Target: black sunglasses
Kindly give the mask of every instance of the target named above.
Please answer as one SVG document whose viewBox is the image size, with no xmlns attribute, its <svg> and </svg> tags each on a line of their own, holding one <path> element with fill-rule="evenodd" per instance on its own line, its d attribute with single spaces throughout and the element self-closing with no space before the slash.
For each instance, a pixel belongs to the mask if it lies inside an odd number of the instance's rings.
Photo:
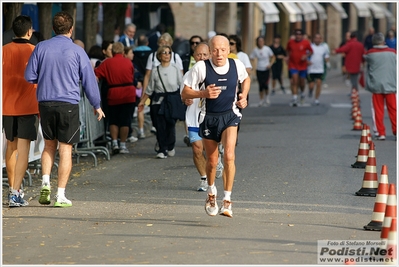
<svg viewBox="0 0 399 267">
<path fill-rule="evenodd" d="M 163 54 L 169 54 L 169 55 L 173 52 L 168 51 L 164 51 L 160 53 Z"/>
<path fill-rule="evenodd" d="M 190 42 L 192 46 L 193 45 L 196 44 L 197 45 L 201 42 Z"/>
<path fill-rule="evenodd" d="M 233 42 L 229 42 L 230 45 L 235 45 L 237 43 Z"/>
</svg>

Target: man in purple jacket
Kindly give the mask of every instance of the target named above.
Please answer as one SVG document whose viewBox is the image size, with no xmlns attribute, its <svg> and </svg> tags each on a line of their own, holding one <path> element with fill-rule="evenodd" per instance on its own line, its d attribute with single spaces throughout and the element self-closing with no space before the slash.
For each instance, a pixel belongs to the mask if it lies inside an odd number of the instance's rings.
<svg viewBox="0 0 399 267">
<path fill-rule="evenodd" d="M 51 169 L 54 163 L 55 154 L 58 146 L 60 159 L 58 169 L 58 190 L 54 207 L 72 207 L 72 202 L 65 197 L 65 190 L 72 168 L 72 146 L 80 140 L 79 106 L 80 96 L 80 83 L 81 83 L 87 98 L 98 114 L 98 121 L 105 116 L 100 106 L 100 97 L 99 90 L 92 66 L 86 52 L 71 40 L 74 22 L 72 16 L 66 12 L 58 12 L 53 19 L 53 29 L 56 34 L 53 38 L 40 42 L 33 51 L 25 71 L 25 79 L 30 83 L 37 83 L 37 99 L 39 103 L 39 110 L 42 130 L 45 141 L 41 159 L 42 167 L 42 186 L 38 203 L 47 205 L 51 203 L 50 196 L 51 191 L 50 182 Z"/>
</svg>

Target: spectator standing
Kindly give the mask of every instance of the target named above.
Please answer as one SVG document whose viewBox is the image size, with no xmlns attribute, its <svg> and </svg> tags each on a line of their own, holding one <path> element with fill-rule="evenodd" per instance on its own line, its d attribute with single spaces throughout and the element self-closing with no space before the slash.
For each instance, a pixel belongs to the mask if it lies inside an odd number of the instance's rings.
<svg viewBox="0 0 399 267">
<path fill-rule="evenodd" d="M 322 85 L 322 78 L 324 74 L 325 70 L 325 62 L 327 62 L 329 66 L 329 50 L 327 46 L 322 43 L 322 37 L 320 33 L 316 33 L 313 38 L 313 42 L 311 45 L 313 52 L 310 58 L 310 64 L 308 67 L 309 94 L 310 99 L 313 95 L 313 90 L 316 83 L 316 90 L 314 102 L 315 105 L 319 105 L 319 97 L 321 93 Z"/>
<path fill-rule="evenodd" d="M 268 91 L 269 87 L 268 83 L 269 83 L 270 70 L 272 65 L 274 64 L 275 58 L 273 51 L 269 47 L 264 44 L 264 36 L 259 36 L 256 40 L 256 46 L 251 53 L 249 57 L 253 60 L 257 58 L 256 70 L 256 74 L 259 86 L 259 93 L 260 99 L 259 106 L 268 105 L 270 104 L 269 93 Z"/>
<path fill-rule="evenodd" d="M 133 50 L 134 56 L 133 61 L 135 66 L 142 77 L 145 75 L 146 71 L 146 67 L 147 61 L 149 56 L 152 52 L 151 48 L 148 46 L 149 44 L 148 38 L 144 35 L 140 35 L 138 39 L 138 46 Z M 138 137 L 139 139 L 143 139 L 146 137 L 144 131 L 144 110 L 139 112 L 138 113 L 137 117 L 139 130 Z M 143 92 L 142 87 L 143 89 L 143 78 L 141 80 L 142 86 L 139 94 L 138 88 L 136 87 L 137 96 L 140 99 L 136 99 L 136 103 L 139 103 Z"/>
<path fill-rule="evenodd" d="M 345 45 L 339 48 L 332 51 L 333 54 L 340 53 L 345 53 L 345 66 L 350 78 L 351 85 L 351 89 L 354 88 L 358 91 L 358 81 L 362 63 L 364 61 L 363 56 L 365 51 L 362 43 L 357 40 L 357 32 L 352 32 L 350 36 L 351 38 Z"/>
<path fill-rule="evenodd" d="M 135 44 L 134 35 L 135 37 L 136 29 L 136 25 L 132 23 L 125 25 L 124 34 L 119 38 L 119 42 L 120 42 L 125 46 L 134 46 Z"/>
<path fill-rule="evenodd" d="M 166 32 L 166 28 L 164 24 L 160 23 L 155 27 L 155 31 L 150 32 L 149 36 L 148 34 L 148 39 L 149 43 L 148 45 L 155 54 L 160 44 L 159 43 L 159 38 Z"/>
<path fill-rule="evenodd" d="M 157 52 L 153 52 L 153 53 L 149 55 L 147 60 L 146 69 L 144 76 L 143 87 L 143 93 L 145 92 L 149 81 L 152 70 L 157 66 L 160 65 L 160 62 L 156 56 Z M 173 43 L 173 39 L 169 33 L 164 33 L 159 37 L 158 41 L 158 45 L 161 46 L 169 46 L 171 47 Z M 177 66 L 179 70 L 180 68 L 182 76 L 183 76 L 183 64 L 181 59 L 179 55 L 171 50 L 171 59 L 170 63 L 178 65 Z M 157 119 L 152 117 L 153 112 L 150 111 L 152 123 L 154 124 L 153 129 L 151 129 L 152 133 L 156 131 L 156 127 L 154 121 L 155 119 Z M 153 106 L 154 105 L 150 105 L 150 110 Z M 139 109 L 139 111 L 140 111 L 145 109 Z M 186 138 L 183 139 L 186 140 Z"/>
<path fill-rule="evenodd" d="M 133 65 L 134 70 L 134 74 L 133 85 L 134 85 L 136 89 L 136 93 L 135 106 L 131 115 L 131 118 L 133 118 L 136 107 L 136 105 L 140 100 L 140 99 L 142 92 L 142 82 L 143 78 L 141 74 L 137 69 L 133 61 L 134 58 L 133 47 L 131 46 L 127 47 L 124 47 L 124 51 L 123 56 L 131 61 Z M 133 142 L 131 143 L 138 141 L 138 138 L 134 137 L 133 134 L 132 122 L 129 126 L 129 128 L 128 137 L 126 141 L 129 142 Z"/>
<path fill-rule="evenodd" d="M 197 61 L 195 59 L 193 54 L 194 54 L 195 47 L 203 41 L 202 37 L 198 35 L 194 35 L 189 38 L 190 47 L 190 60 L 188 68 L 188 70 L 192 68 L 192 67 Z"/>
<path fill-rule="evenodd" d="M 104 113 L 108 115 L 108 103 L 107 101 L 108 87 L 107 83 L 105 79 L 103 79 L 99 81 L 100 92 L 101 100 L 101 105 Z M 95 65 L 95 67 L 97 67 L 104 61 L 108 59 L 113 57 L 112 52 L 112 46 L 114 42 L 108 40 L 104 40 L 101 47 L 102 49 L 103 56 L 103 60 L 101 61 L 97 61 Z M 106 133 L 106 135 L 109 130 L 109 120 L 108 116 L 106 117 L 105 117 L 103 121 L 104 123 L 104 129 Z"/>
<path fill-rule="evenodd" d="M 89 49 L 88 54 L 88 55 L 92 64 L 93 69 L 100 64 L 103 59 L 104 61 L 104 53 L 103 55 L 101 46 L 95 45 L 94 45 Z"/>
<path fill-rule="evenodd" d="M 292 81 L 291 87 L 292 93 L 292 100 L 291 104 L 293 107 L 297 107 L 298 87 L 299 87 L 301 94 L 301 101 L 302 103 L 305 97 L 304 93 L 305 87 L 305 79 L 307 76 L 308 58 L 313 54 L 312 48 L 310 43 L 304 36 L 302 29 L 296 29 L 294 32 L 295 38 L 289 40 L 288 44 L 286 49 L 288 57 L 288 68 L 291 75 Z"/>
<path fill-rule="evenodd" d="M 171 62 L 172 50 L 170 45 L 160 45 L 156 54 L 157 60 L 161 63 L 152 69 L 149 82 L 138 106 L 139 111 L 143 110 L 144 104 L 149 97 L 151 97 L 151 117 L 156 129 L 156 135 L 159 148 L 157 158 L 164 159 L 169 156 L 172 157 L 175 155 L 176 131 L 175 127 L 176 123 L 175 119 L 168 118 L 163 114 L 159 114 L 159 111 L 166 92 L 176 92 L 179 88 L 182 82 L 182 73 L 180 68 Z"/>
<path fill-rule="evenodd" d="M 397 42 L 394 31 L 389 29 L 388 34 L 386 41 L 385 41 L 387 46 L 390 48 L 397 50 Z"/>
<path fill-rule="evenodd" d="M 33 34 L 32 21 L 30 17 L 22 15 L 15 18 L 12 27 L 15 37 L 13 41 L 3 46 L 3 52 L 2 56 L 3 64 L 3 81 L 2 85 L 3 107 L 3 128 L 7 141 L 6 147 L 5 162 L 9 188 L 8 203 L 9 207 L 16 207 L 27 206 L 29 203 L 23 199 L 23 190 L 20 188 L 28 166 L 29 151 L 31 142 L 37 139 L 38 127 L 39 120 L 38 117 L 39 110 L 36 95 L 36 85 L 26 82 L 24 78 L 24 73 L 26 66 L 34 47 L 29 41 Z"/>
<path fill-rule="evenodd" d="M 205 210 L 208 215 L 214 216 L 218 213 L 232 218 L 232 207 L 231 196 L 235 175 L 235 149 L 237 137 L 237 129 L 242 116 L 238 108 L 244 108 L 248 105 L 247 98 L 250 88 L 250 79 L 243 63 L 237 59 L 228 59 L 229 50 L 229 40 L 223 36 L 215 35 L 210 41 L 211 60 L 200 61 L 194 65 L 184 82 L 185 86 L 182 93 L 183 99 L 198 98 L 202 98 L 205 102 L 201 110 L 199 117 L 199 136 L 203 138 L 203 142 L 206 154 L 206 171 L 208 182 L 207 196 L 205 206 Z M 217 190 L 215 184 L 216 167 L 218 162 L 218 143 L 221 142 L 224 148 L 224 171 L 223 175 L 224 195 L 222 206 L 219 211 L 216 200 L 217 196 Z M 238 82 L 242 84 L 242 92 L 237 98 L 237 88 Z M 195 91 L 194 88 L 198 88 L 200 83 L 204 83 L 205 90 Z"/>
<path fill-rule="evenodd" d="M 120 37 L 120 27 L 117 23 L 114 28 L 114 35 L 113 42 L 115 43 L 119 41 Z"/>
<path fill-rule="evenodd" d="M 188 128 L 189 141 L 191 145 L 193 154 L 193 161 L 201 178 L 200 179 L 200 184 L 196 191 L 207 191 L 208 186 L 206 172 L 206 159 L 204 155 L 204 148 L 203 144 L 202 139 L 199 135 L 199 125 L 198 118 L 201 108 L 201 102 L 199 98 L 193 99 L 185 99 L 184 102 L 187 106 L 186 115 L 186 124 Z M 207 43 L 201 43 L 197 44 L 194 50 L 193 56 L 196 62 L 209 59 L 210 53 L 209 47 Z M 202 84 L 201 88 L 193 88 L 195 91 L 204 90 L 204 85 Z M 187 71 L 183 77 L 183 82 L 189 74 Z M 180 88 L 181 93 L 184 87 L 184 82 Z"/>
<path fill-rule="evenodd" d="M 275 62 L 272 66 L 272 95 L 276 94 L 275 93 L 276 83 L 277 80 L 279 82 L 281 90 L 285 95 L 285 89 L 283 85 L 282 74 L 283 64 L 283 60 L 286 58 L 287 54 L 285 50 L 281 44 L 281 36 L 277 34 L 277 35 L 274 36 L 273 43 L 270 47 L 274 54 L 276 58 Z"/>
<path fill-rule="evenodd" d="M 105 79 L 109 89 L 107 97 L 109 117 L 109 123 L 110 133 L 112 140 L 112 148 L 113 154 L 122 153 L 128 155 L 129 151 L 126 146 L 126 141 L 131 123 L 135 106 L 136 94 L 136 89 L 133 84 L 134 78 L 134 68 L 132 62 L 123 56 L 124 51 L 124 47 L 122 43 L 118 42 L 113 44 L 112 49 L 113 57 L 103 62 L 94 70 L 95 74 L 98 79 Z M 118 145 L 118 138 L 120 142 Z"/>
<path fill-rule="evenodd" d="M 369 28 L 369 33 L 366 37 L 364 41 L 364 48 L 366 51 L 372 48 L 373 47 L 372 40 L 372 36 L 374 35 L 375 31 L 376 30 L 372 27 Z"/>
<path fill-rule="evenodd" d="M 79 108 L 81 84 L 90 103 L 95 109 L 98 115 L 97 119 L 100 120 L 105 116 L 100 106 L 100 96 L 97 82 L 89 59 L 86 52 L 80 47 L 74 44 L 71 39 L 74 21 L 69 13 L 62 11 L 55 14 L 52 24 L 56 36 L 37 44 L 28 62 L 25 72 L 25 79 L 30 83 L 37 83 L 37 97 L 39 105 L 40 120 L 45 143 L 41 158 L 42 168 L 42 185 L 40 193 L 39 203 L 47 205 L 51 203 L 50 196 L 51 191 L 50 184 L 50 175 L 57 149 L 60 159 L 58 169 L 58 188 L 54 207 L 71 207 L 72 203 L 65 195 L 65 190 L 72 168 L 72 145 L 80 141 Z"/>
<path fill-rule="evenodd" d="M 75 39 L 73 42 L 77 45 L 81 47 L 81 48 L 85 50 L 85 46 L 84 42 L 78 39 Z"/>
<path fill-rule="evenodd" d="M 385 101 L 390 121 L 393 135 L 396 137 L 396 121 L 397 117 L 396 112 L 397 73 L 396 72 L 397 67 L 396 50 L 388 47 L 385 43 L 384 36 L 382 33 L 375 33 L 372 38 L 373 48 L 367 51 L 364 57 L 367 63 L 366 82 L 366 90 L 372 93 L 372 104 L 374 111 L 373 110 L 377 132 L 376 136 L 377 140 L 386 140 L 386 133 L 384 123 L 384 111 Z"/>
</svg>

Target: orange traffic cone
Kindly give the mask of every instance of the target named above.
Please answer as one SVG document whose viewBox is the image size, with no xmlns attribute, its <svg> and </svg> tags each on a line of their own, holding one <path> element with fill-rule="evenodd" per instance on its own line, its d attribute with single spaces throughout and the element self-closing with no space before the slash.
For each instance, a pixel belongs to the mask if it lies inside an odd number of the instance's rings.
<svg viewBox="0 0 399 267">
<path fill-rule="evenodd" d="M 381 173 L 376 198 L 372 215 L 372 218 L 369 224 L 364 226 L 365 231 L 366 230 L 372 230 L 381 231 L 382 225 L 384 218 L 386 206 L 386 204 L 388 196 L 388 174 L 387 165 L 382 165 Z"/>
<path fill-rule="evenodd" d="M 359 109 L 358 104 L 354 104 L 352 108 L 352 120 L 355 120 Z"/>
<path fill-rule="evenodd" d="M 396 200 L 397 202 L 395 186 L 394 184 L 389 184 L 389 189 L 384 218 L 381 231 L 381 235 L 380 236 L 382 241 L 384 241 L 384 244 L 387 244 L 390 229 L 392 221 L 393 218 L 397 218 L 397 207 Z"/>
<path fill-rule="evenodd" d="M 376 196 L 376 194 L 378 186 L 378 177 L 376 171 L 376 160 L 375 156 L 374 143 L 372 142 L 371 141 L 370 146 L 367 162 L 365 169 L 363 180 L 362 188 L 357 192 L 356 193 L 357 196 Z"/>
<path fill-rule="evenodd" d="M 357 90 L 354 88 L 352 88 L 351 97 L 351 99 L 358 98 L 359 95 Z"/>
<path fill-rule="evenodd" d="M 362 130 L 362 118 L 361 114 L 360 109 L 359 109 L 357 114 L 353 125 L 353 129 L 351 130 Z"/>
<path fill-rule="evenodd" d="M 369 144 L 367 136 L 366 124 L 364 124 L 363 127 L 361 135 L 359 147 L 358 152 L 357 159 L 355 163 L 350 166 L 353 168 L 365 168 L 366 166 L 369 150 Z"/>
<path fill-rule="evenodd" d="M 390 260 L 386 261 L 388 265 L 396 265 L 397 261 L 397 218 L 392 218 L 391 223 L 391 224 L 388 236 L 387 245 L 387 249 L 388 253 L 386 257 L 387 258 Z"/>
</svg>

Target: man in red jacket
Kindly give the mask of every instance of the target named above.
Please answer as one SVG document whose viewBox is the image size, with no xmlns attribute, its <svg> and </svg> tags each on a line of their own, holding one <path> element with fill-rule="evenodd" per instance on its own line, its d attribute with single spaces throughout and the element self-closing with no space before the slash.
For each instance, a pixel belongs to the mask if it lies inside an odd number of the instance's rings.
<svg viewBox="0 0 399 267">
<path fill-rule="evenodd" d="M 362 62 L 364 61 L 363 56 L 365 52 L 363 44 L 357 40 L 357 32 L 352 32 L 350 36 L 350 40 L 347 41 L 345 45 L 332 51 L 333 54 L 340 53 L 345 53 L 345 66 L 346 70 L 349 75 L 351 83 L 352 88 L 358 89 L 358 80 Z"/>
</svg>

